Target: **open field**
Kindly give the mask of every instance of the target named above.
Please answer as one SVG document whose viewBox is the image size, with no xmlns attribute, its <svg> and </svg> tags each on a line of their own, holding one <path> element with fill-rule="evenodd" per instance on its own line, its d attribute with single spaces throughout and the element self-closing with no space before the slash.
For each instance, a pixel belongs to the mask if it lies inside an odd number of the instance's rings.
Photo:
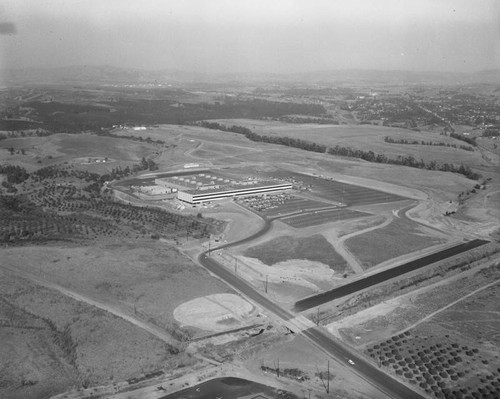
<svg viewBox="0 0 500 399">
<path fill-rule="evenodd" d="M 125 313 L 147 320 L 173 334 L 177 334 L 177 328 L 173 315 L 174 309 L 183 303 L 198 297 L 216 293 L 230 292 L 228 288 L 218 280 L 210 277 L 204 270 L 197 267 L 176 249 L 168 245 L 144 241 L 140 246 L 123 243 L 117 243 L 105 245 L 56 247 L 56 246 L 12 248 L 2 250 L 2 259 L 5 264 L 41 276 L 45 279 L 106 303 L 116 306 Z"/>
<path fill-rule="evenodd" d="M 358 258 L 365 269 L 370 268 L 380 263 L 390 259 L 435 245 L 446 242 L 443 235 L 413 222 L 407 219 L 399 218 L 395 218 L 388 226 L 349 238 L 344 242 L 351 253 Z"/>
<path fill-rule="evenodd" d="M 102 173 L 107 172 L 116 167 L 130 165 L 137 163 L 144 157 L 149 157 L 159 151 L 158 147 L 151 143 L 133 141 L 125 139 L 106 137 L 88 134 L 56 134 L 51 136 L 41 137 L 30 137 L 10 138 L 0 141 L 0 164 L 6 162 L 22 165 L 30 170 L 44 166 L 65 162 L 72 162 L 76 159 L 75 166 Z M 82 164 L 78 159 L 82 157 L 93 157 L 119 160 L 119 162 Z M 17 154 L 11 155 L 6 149 L 12 148 L 16 151 L 25 150 L 25 155 Z"/>
<path fill-rule="evenodd" d="M 229 126 L 233 125 L 244 126 L 261 135 L 294 138 L 334 147 L 338 145 L 342 147 L 349 147 L 365 151 L 372 151 L 377 154 L 383 154 L 390 158 L 396 158 L 400 155 L 410 155 L 418 160 L 422 159 L 426 162 L 437 161 L 444 163 L 453 163 L 459 161 L 474 167 L 480 166 L 483 161 L 480 150 L 469 151 L 443 146 L 411 145 L 386 143 L 383 138 L 388 137 L 397 140 L 436 142 L 459 146 L 465 143 L 450 137 L 442 136 L 437 132 L 415 131 L 391 127 L 367 125 L 326 125 L 304 124 L 291 124 L 275 121 L 258 121 L 247 119 L 215 120 L 213 121 Z"/>
<path fill-rule="evenodd" d="M 338 255 L 325 238 L 320 235 L 315 235 L 305 238 L 298 238 L 287 236 L 276 238 L 262 244 L 247 249 L 243 255 L 255 258 L 270 266 L 277 263 L 295 259 L 302 259 L 322 263 L 339 273 L 343 273 L 347 265 L 344 259 Z"/>
<path fill-rule="evenodd" d="M 189 162 L 206 161 L 190 156 L 190 149 L 194 149 L 201 142 L 246 146 L 254 152 L 231 158 L 234 165 L 238 164 L 245 168 L 265 170 L 271 158 L 275 166 L 302 172 L 313 173 L 329 176 L 338 181 L 351 182 L 357 185 L 393 192 L 400 196 L 421 197 L 423 192 L 433 196 L 447 200 L 454 199 L 460 192 L 469 190 L 477 183 L 457 174 L 417 169 L 392 165 L 370 163 L 353 159 L 347 159 L 309 152 L 293 148 L 250 141 L 240 134 L 219 131 L 193 126 L 166 126 L 155 128 L 159 137 L 175 137 L 172 142 L 175 148 L 171 147 L 159 157 L 154 160 L 163 165 L 176 165 L 180 166 L 186 162 L 186 151 L 190 158 Z M 214 165 L 224 165 L 224 160 L 214 162 Z M 139 132 L 133 134 L 150 134 L 148 129 L 145 133 Z"/>
<path fill-rule="evenodd" d="M 1 300 L 4 319 L 0 331 L 3 338 L 1 347 L 0 368 L 3 372 L 1 378 L 0 396 L 11 398 L 39 397 L 48 394 L 53 395 L 66 390 L 73 386 L 85 386 L 120 381 L 139 375 L 144 372 L 182 364 L 192 361 L 176 349 L 139 328 L 106 312 L 65 296 L 56 291 L 33 284 L 26 280 L 0 270 Z"/>
</svg>

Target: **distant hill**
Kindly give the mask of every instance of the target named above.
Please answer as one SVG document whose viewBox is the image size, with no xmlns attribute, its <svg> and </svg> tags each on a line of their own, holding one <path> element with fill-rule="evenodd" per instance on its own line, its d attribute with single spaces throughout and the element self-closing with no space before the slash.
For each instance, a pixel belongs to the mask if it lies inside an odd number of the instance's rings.
<svg viewBox="0 0 500 399">
<path fill-rule="evenodd" d="M 110 66 L 69 66 L 54 68 L 29 68 L 2 70 L 1 75 L 3 85 L 30 84 L 113 84 L 124 85 L 155 84 L 159 83 L 177 85 L 191 83 L 277 83 L 290 83 L 295 82 L 340 84 L 338 83 L 393 84 L 443 84 L 500 83 L 500 69 L 468 73 L 458 73 L 414 71 L 376 70 L 333 70 L 287 74 L 265 73 L 208 74 L 176 70 L 158 70 L 154 71 Z"/>
<path fill-rule="evenodd" d="M 2 79 L 4 84 L 25 84 L 29 83 L 48 84 L 73 84 L 77 83 L 84 84 L 139 84 L 170 83 L 192 81 L 204 81 L 204 74 L 188 73 L 181 71 L 170 70 L 152 71 L 129 68 L 124 68 L 112 66 L 85 66 L 72 66 L 53 68 L 34 68 L 10 69 L 2 71 Z"/>
</svg>

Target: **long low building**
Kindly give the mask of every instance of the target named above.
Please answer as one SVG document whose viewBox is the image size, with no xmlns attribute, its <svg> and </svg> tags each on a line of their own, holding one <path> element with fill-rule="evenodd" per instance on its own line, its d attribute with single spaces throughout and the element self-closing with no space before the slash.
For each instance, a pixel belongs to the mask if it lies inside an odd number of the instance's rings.
<svg viewBox="0 0 500 399">
<path fill-rule="evenodd" d="M 179 190 L 177 194 L 178 199 L 191 204 L 198 204 L 203 202 L 228 198 L 249 195 L 292 189 L 292 184 L 288 183 L 284 183 L 282 184 L 268 184 L 252 186 L 244 186 L 240 188 L 230 187 L 232 188 L 227 187 L 219 189 L 209 190 L 187 190 L 185 191 Z"/>
</svg>

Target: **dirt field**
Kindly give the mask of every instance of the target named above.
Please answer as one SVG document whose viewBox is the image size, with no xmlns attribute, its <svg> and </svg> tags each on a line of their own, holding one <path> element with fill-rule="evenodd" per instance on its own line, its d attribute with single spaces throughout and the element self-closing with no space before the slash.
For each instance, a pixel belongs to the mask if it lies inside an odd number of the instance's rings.
<svg viewBox="0 0 500 399">
<path fill-rule="evenodd" d="M 231 328 L 241 328 L 242 326 L 251 324 L 255 319 L 251 316 L 255 309 L 251 304 L 242 298 L 234 294 L 215 294 L 193 299 L 180 305 L 174 310 L 173 314 L 175 318 L 182 326 L 186 325 L 204 330 L 213 331 L 225 331 Z"/>
<path fill-rule="evenodd" d="M 270 266 L 280 262 L 284 262 L 295 259 L 302 259 L 325 264 L 338 273 L 343 273 L 347 265 L 344 259 L 338 255 L 325 238 L 320 235 L 314 235 L 310 237 L 299 239 L 289 236 L 285 236 L 274 239 L 258 246 L 252 247 L 245 251 L 244 255 L 248 257 L 253 257 Z"/>
</svg>

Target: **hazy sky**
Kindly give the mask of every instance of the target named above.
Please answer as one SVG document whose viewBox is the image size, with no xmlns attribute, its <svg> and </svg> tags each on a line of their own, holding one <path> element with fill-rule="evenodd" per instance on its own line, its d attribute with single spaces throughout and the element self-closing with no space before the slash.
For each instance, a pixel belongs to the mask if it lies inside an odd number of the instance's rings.
<svg viewBox="0 0 500 399">
<path fill-rule="evenodd" d="M 464 71 L 500 68 L 500 0 L 1 0 L 0 5 L 0 46 L 2 67 L 24 67 L 80 65 L 110 65 L 151 69 L 176 69 L 205 72 L 297 72 L 347 68 Z"/>
</svg>

